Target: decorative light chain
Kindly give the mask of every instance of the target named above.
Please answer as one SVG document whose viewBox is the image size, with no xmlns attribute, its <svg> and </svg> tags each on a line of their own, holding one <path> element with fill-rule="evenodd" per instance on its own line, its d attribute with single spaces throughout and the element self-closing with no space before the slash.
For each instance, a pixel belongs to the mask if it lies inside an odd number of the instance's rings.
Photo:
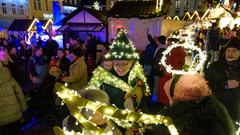
<svg viewBox="0 0 240 135">
<path fill-rule="evenodd" d="M 112 74 L 104 69 L 105 68 L 100 67 L 96 68 L 94 72 L 93 71 L 93 76 L 86 89 L 99 89 L 102 84 L 105 83 L 120 89 L 130 94 L 133 89 L 131 85 L 130 86 L 130 82 L 136 78 L 138 78 L 144 82 L 144 89 L 145 95 L 150 95 L 150 93 L 149 86 L 148 86 L 146 78 L 144 74 L 142 66 L 138 63 L 140 62 L 136 62 L 131 70 L 129 74 L 128 83 L 128 84 L 122 80 Z"/>
<path fill-rule="evenodd" d="M 94 124 L 89 121 L 90 120 L 83 119 L 80 113 L 80 108 L 83 107 L 87 109 L 91 109 L 92 111 L 101 113 L 110 119 L 121 122 L 122 121 L 130 123 L 138 123 L 139 125 L 154 124 L 163 124 L 167 126 L 169 130 L 172 135 L 178 135 L 177 129 L 175 127 L 172 122 L 171 118 L 160 115 L 153 115 L 141 113 L 137 113 L 129 110 L 123 110 L 116 107 L 106 105 L 99 102 L 94 102 L 83 98 L 79 95 L 77 95 L 75 91 L 69 89 L 58 83 L 55 85 L 57 92 L 58 96 L 63 99 L 64 102 L 68 107 L 70 111 L 73 115 L 78 121 L 80 123 L 86 128 L 93 131 L 96 135 L 97 134 L 101 135 L 105 133 Z"/>
<path fill-rule="evenodd" d="M 203 66 L 206 60 L 206 55 L 199 47 L 192 45 L 186 44 L 186 43 L 184 44 L 175 44 L 171 45 L 168 47 L 167 48 L 163 53 L 163 54 L 162 58 L 159 64 L 163 65 L 165 68 L 167 72 L 174 74 L 194 74 L 198 72 Z M 198 64 L 195 69 L 193 66 L 193 63 L 190 67 L 188 71 L 180 70 L 173 70 L 173 67 L 171 65 L 167 65 L 166 63 L 167 55 L 171 55 L 171 53 L 170 53 L 172 49 L 177 48 L 180 47 L 187 49 L 194 50 L 198 51 L 199 54 L 196 56 L 200 59 Z"/>
</svg>

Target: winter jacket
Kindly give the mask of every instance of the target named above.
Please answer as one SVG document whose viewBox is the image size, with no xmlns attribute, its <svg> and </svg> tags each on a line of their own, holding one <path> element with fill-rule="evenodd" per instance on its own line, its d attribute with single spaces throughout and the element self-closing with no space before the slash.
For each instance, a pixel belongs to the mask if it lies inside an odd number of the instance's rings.
<svg viewBox="0 0 240 135">
<path fill-rule="evenodd" d="M 63 81 L 67 83 L 68 83 L 69 88 L 76 90 L 78 90 L 84 88 L 87 84 L 87 67 L 83 57 L 80 57 L 76 59 L 70 66 L 69 73 L 70 75 L 66 77 L 63 78 Z"/>
<path fill-rule="evenodd" d="M 39 81 L 35 83 L 40 84 L 41 84 L 47 76 L 48 74 L 48 67 L 46 59 L 44 56 L 40 56 L 40 57 L 34 55 L 34 56 L 31 57 L 29 62 L 28 65 L 28 73 L 32 76 L 38 78 L 39 80 Z"/>
<path fill-rule="evenodd" d="M 226 109 L 218 100 L 211 96 L 210 97 L 206 97 L 199 101 L 193 101 L 183 102 L 177 103 L 162 111 L 162 114 L 165 116 L 171 117 L 175 126 L 177 130 L 180 135 L 236 135 L 232 120 L 231 119 Z"/>
<path fill-rule="evenodd" d="M 240 87 L 239 87 L 232 89 L 228 89 L 227 86 L 227 81 L 230 80 L 236 80 L 240 81 L 240 61 L 235 61 L 237 62 L 230 63 L 222 62 L 218 62 L 212 63 L 206 71 L 205 74 L 205 78 L 208 82 L 209 86 L 217 97 L 227 108 L 233 119 L 234 120 L 240 120 Z"/>
<path fill-rule="evenodd" d="M 26 110 L 27 106 L 26 103 L 22 90 L 18 84 L 12 77 L 8 69 L 1 64 L 1 61 L 0 64 L 0 100 L 1 98 L 0 107 L 0 126 L 6 125 L 16 121 L 20 119 L 22 116 L 22 112 Z"/>
<path fill-rule="evenodd" d="M 65 56 L 60 60 L 60 69 L 61 69 L 63 74 L 68 75 L 69 75 L 69 70 L 71 63 Z"/>
<path fill-rule="evenodd" d="M 163 75 L 163 72 L 161 68 L 159 63 L 161 62 L 161 59 L 163 55 L 162 53 L 166 50 L 166 47 L 162 45 L 159 45 L 156 50 L 154 54 L 153 64 L 153 68 L 152 73 L 154 75 L 160 77 Z"/>
<path fill-rule="evenodd" d="M 153 65 L 153 63 L 154 53 L 157 47 L 157 45 L 152 44 L 148 44 L 145 49 L 144 52 L 144 64 Z"/>
<path fill-rule="evenodd" d="M 208 51 L 212 50 L 217 51 L 219 50 L 220 40 L 221 38 L 217 29 L 213 28 L 210 28 L 207 33 L 207 44 L 206 48 L 207 46 L 207 51 Z"/>
</svg>

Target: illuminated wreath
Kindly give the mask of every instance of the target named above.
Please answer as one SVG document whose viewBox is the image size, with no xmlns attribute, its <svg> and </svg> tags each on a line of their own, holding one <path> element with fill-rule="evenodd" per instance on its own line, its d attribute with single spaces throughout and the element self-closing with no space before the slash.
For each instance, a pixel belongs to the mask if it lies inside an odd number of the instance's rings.
<svg viewBox="0 0 240 135">
<path fill-rule="evenodd" d="M 196 46 L 187 44 L 174 44 L 167 47 L 167 48 L 163 53 L 162 59 L 161 60 L 159 64 L 163 65 L 165 68 L 167 72 L 174 74 L 194 74 L 198 72 L 204 64 L 206 60 L 206 55 L 201 49 Z M 199 61 L 198 65 L 194 68 L 194 64 L 191 65 L 187 71 L 181 70 L 174 70 L 172 66 L 171 65 L 167 65 L 166 62 L 167 57 L 166 57 L 169 53 L 170 55 L 171 50 L 175 48 L 179 48 L 177 47 L 182 47 L 186 49 L 193 50 L 197 51 L 198 53 L 199 54 L 194 57 L 194 61 L 192 62 L 195 62 L 197 57 L 199 57 Z"/>
</svg>

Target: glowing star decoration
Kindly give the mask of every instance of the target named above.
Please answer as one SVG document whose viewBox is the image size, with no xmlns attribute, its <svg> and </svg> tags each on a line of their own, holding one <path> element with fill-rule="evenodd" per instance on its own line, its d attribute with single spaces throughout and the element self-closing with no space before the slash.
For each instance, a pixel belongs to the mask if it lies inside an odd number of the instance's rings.
<svg viewBox="0 0 240 135">
<path fill-rule="evenodd" d="M 95 1 L 93 6 L 95 10 L 100 10 L 100 6 L 98 1 Z"/>
<path fill-rule="evenodd" d="M 172 44 L 174 45 L 170 45 L 163 53 L 162 59 L 161 60 L 159 64 L 163 65 L 165 68 L 167 72 L 174 74 L 194 74 L 198 72 L 203 66 L 205 61 L 206 61 L 206 54 L 199 48 L 193 45 L 185 44 Z M 197 58 L 198 56 L 199 58 L 200 59 L 198 64 L 197 64 L 195 68 L 192 66 L 195 64 L 193 64 L 189 67 L 188 71 L 180 70 L 173 70 L 173 67 L 171 65 L 167 65 L 166 62 L 167 57 L 166 57 L 169 53 L 170 55 L 171 50 L 175 48 L 177 48 L 180 47 L 191 50 L 194 50 L 198 52 Z M 195 57 L 194 59 L 196 59 Z"/>
<path fill-rule="evenodd" d="M 58 96 L 63 99 L 64 103 L 66 104 L 68 108 L 71 113 L 85 129 L 89 131 L 89 130 L 95 135 L 107 135 L 111 132 L 105 132 L 101 129 L 95 124 L 86 119 L 79 113 L 81 108 L 84 108 L 92 110 L 93 112 L 97 112 L 102 114 L 108 119 L 112 120 L 117 124 L 122 127 L 127 128 L 134 127 L 132 126 L 134 125 L 130 123 L 135 123 L 139 125 L 141 131 L 142 126 L 146 125 L 147 124 L 163 124 L 168 127 L 169 131 L 171 135 L 179 135 L 171 119 L 171 118 L 161 115 L 153 115 L 141 113 L 137 113 L 129 110 L 123 110 L 116 107 L 105 105 L 107 104 L 102 104 L 98 102 L 94 102 L 83 98 L 79 95 L 77 95 L 75 91 L 67 88 L 63 85 L 59 83 L 56 83 L 55 87 L 57 91 Z M 72 132 L 70 134 L 69 131 L 65 131 L 57 127 L 54 128 L 55 133 L 58 133 L 62 135 L 67 134 L 77 135 L 82 133 L 70 131 Z M 70 97 L 73 100 L 69 100 Z"/>
</svg>

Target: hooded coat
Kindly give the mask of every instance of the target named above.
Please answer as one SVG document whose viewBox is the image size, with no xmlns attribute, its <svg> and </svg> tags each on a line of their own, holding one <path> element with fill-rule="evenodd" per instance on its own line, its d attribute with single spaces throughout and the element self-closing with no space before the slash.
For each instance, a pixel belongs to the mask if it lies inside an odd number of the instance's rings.
<svg viewBox="0 0 240 135">
<path fill-rule="evenodd" d="M 225 107 L 217 100 L 214 97 L 210 96 L 204 98 L 198 102 L 194 101 L 190 101 L 182 102 L 177 103 L 164 110 L 163 110 L 162 114 L 166 116 L 171 117 L 175 126 L 177 129 L 179 134 L 182 135 L 235 135 L 236 133 L 234 128 L 233 123 Z"/>
<path fill-rule="evenodd" d="M 1 61 L 0 63 L 0 100 L 1 98 L 0 107 L 0 126 L 6 125 L 16 121 L 20 119 L 22 116 L 22 112 L 25 111 L 27 107 L 23 92 L 22 91 L 22 90 L 18 84 L 12 77 L 8 69 L 1 64 Z"/>
</svg>

